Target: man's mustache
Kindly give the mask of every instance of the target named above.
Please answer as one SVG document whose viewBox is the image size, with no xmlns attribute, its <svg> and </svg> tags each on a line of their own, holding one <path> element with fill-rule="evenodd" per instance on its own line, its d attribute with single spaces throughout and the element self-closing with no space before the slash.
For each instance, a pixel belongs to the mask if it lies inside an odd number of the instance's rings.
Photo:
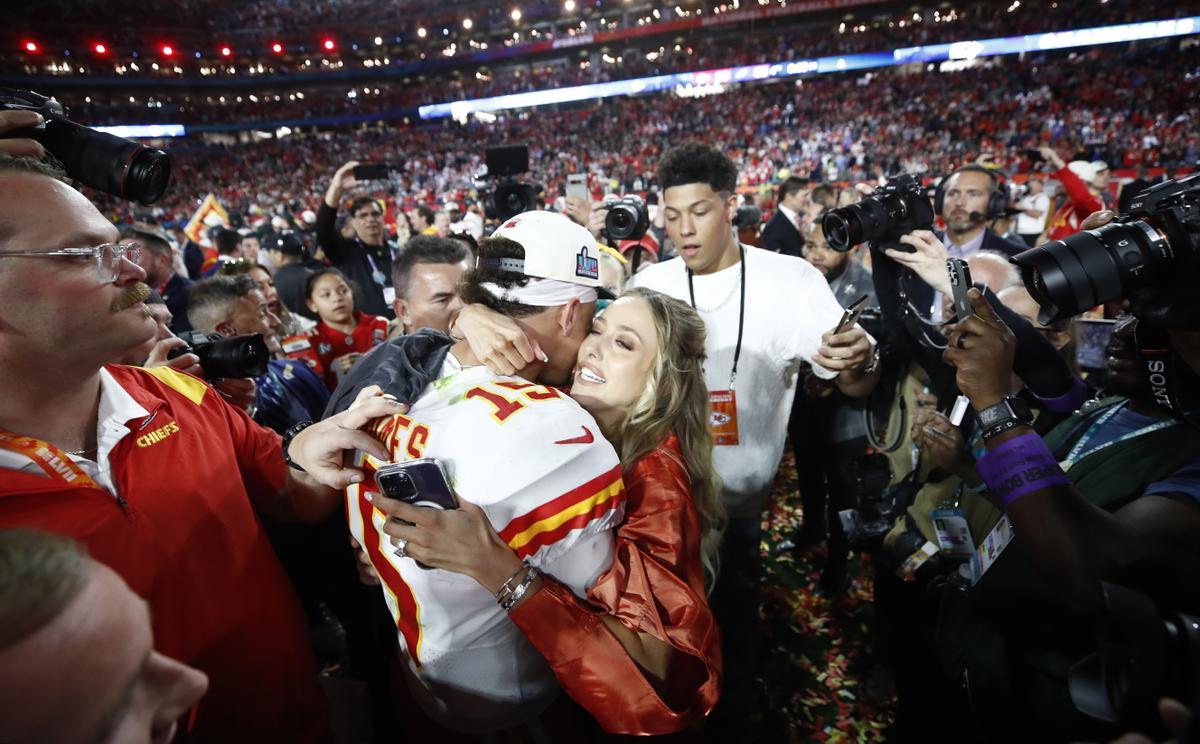
<svg viewBox="0 0 1200 744">
<path fill-rule="evenodd" d="M 150 289 L 147 284 L 140 282 L 131 286 L 122 292 L 113 302 L 111 306 L 112 312 L 116 313 L 124 310 L 146 300 L 150 297 Z"/>
</svg>

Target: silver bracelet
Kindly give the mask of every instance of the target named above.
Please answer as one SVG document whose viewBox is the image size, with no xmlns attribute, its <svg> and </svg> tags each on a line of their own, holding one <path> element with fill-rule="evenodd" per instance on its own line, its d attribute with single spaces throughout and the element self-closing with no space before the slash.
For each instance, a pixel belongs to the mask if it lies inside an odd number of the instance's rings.
<svg viewBox="0 0 1200 744">
<path fill-rule="evenodd" d="M 539 574 L 538 570 L 534 566 L 529 566 L 528 571 L 522 581 L 513 588 L 510 594 L 500 601 L 501 608 L 506 612 L 510 612 L 521 600 L 528 591 L 530 587 Z"/>
<path fill-rule="evenodd" d="M 529 565 L 522 561 L 521 565 L 513 572 L 494 595 L 498 602 L 502 602 L 504 597 L 511 593 L 513 589 L 513 583 L 521 573 Z"/>
</svg>

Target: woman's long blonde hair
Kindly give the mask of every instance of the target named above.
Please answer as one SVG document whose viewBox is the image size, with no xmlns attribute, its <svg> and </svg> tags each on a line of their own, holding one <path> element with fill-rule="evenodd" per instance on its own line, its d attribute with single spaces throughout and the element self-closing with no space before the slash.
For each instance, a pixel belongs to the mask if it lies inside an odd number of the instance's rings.
<svg viewBox="0 0 1200 744">
<path fill-rule="evenodd" d="M 644 388 L 611 440 L 617 443 L 623 469 L 628 471 L 639 458 L 659 447 L 673 431 L 678 437 L 702 534 L 701 559 L 705 570 L 707 587 L 710 592 L 718 574 L 718 550 L 725 523 L 725 509 L 721 499 L 721 482 L 713 466 L 711 437 L 708 427 L 708 396 L 703 367 L 705 359 L 705 325 L 695 310 L 685 303 L 653 290 L 632 287 L 621 296 L 641 299 L 649 306 L 658 335 L 658 351 Z"/>
</svg>

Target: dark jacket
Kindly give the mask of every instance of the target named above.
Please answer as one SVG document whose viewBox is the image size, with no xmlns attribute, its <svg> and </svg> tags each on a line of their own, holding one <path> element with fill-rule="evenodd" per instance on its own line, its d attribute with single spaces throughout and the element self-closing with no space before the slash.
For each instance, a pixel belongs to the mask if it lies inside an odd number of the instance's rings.
<svg viewBox="0 0 1200 744">
<path fill-rule="evenodd" d="M 760 240 L 761 247 L 775 252 L 798 257 L 802 257 L 803 238 L 799 231 L 783 212 L 777 208 L 761 233 Z"/>
<path fill-rule="evenodd" d="M 187 314 L 188 299 L 195 282 L 179 273 L 174 273 L 164 286 L 161 291 L 164 302 L 173 317 L 170 327 L 171 331 L 177 335 L 192 330 Z"/>
<path fill-rule="evenodd" d="M 370 385 L 378 385 L 382 390 L 404 403 L 412 404 L 428 384 L 439 378 L 442 365 L 453 342 L 447 335 L 428 329 L 420 329 L 414 333 L 392 339 L 376 347 L 355 364 L 339 384 L 329 401 L 324 414 L 326 418 L 349 408 L 359 391 Z"/>
<path fill-rule="evenodd" d="M 323 203 L 318 210 L 316 225 L 317 241 L 332 265 L 346 275 L 354 292 L 355 308 L 363 312 L 394 319 L 394 311 L 384 298 L 383 288 L 391 285 L 391 274 L 393 251 L 389 245 L 371 246 L 357 238 L 345 239 L 336 229 L 337 210 Z"/>
<path fill-rule="evenodd" d="M 279 299 L 288 310 L 314 320 L 319 318 L 308 308 L 305 293 L 306 279 L 314 272 L 302 264 L 286 264 L 277 268 L 273 277 Z"/>
</svg>

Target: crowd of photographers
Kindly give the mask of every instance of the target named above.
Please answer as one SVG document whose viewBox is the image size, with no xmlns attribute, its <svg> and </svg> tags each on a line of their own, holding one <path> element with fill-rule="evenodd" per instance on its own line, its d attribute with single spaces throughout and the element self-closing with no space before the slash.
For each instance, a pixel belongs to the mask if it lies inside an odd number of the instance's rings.
<svg viewBox="0 0 1200 744">
<path fill-rule="evenodd" d="M 837 81 L 806 81 L 804 101 L 765 87 L 701 101 L 630 99 L 591 112 L 536 115 L 505 130 L 532 147 L 477 152 L 469 127 L 427 151 L 446 129 L 330 134 L 230 148 L 205 163 L 181 157 L 172 188 L 153 166 L 123 169 L 115 184 L 95 175 L 99 151 L 158 158 L 151 150 L 108 150 L 93 132 L 72 129 L 76 150 L 19 136 L 42 121 L 29 111 L 0 111 L 0 198 L 0 315 L 0 469 L 0 740 L 82 740 L 327 741 L 335 731 L 317 675 L 365 681 L 377 737 L 530 740 L 669 733 L 696 740 L 766 739 L 758 697 L 762 514 L 787 438 L 796 452 L 805 520 L 790 549 L 829 543 L 818 592 L 831 599 L 844 592 L 852 553 L 871 555 L 876 605 L 873 652 L 895 679 L 895 740 L 1107 740 L 1132 729 L 1163 739 L 1197 697 L 1200 515 L 1200 192 L 1192 103 L 1178 92 L 1153 90 L 1154 109 L 1101 101 L 1096 60 L 1040 74 L 1051 94 L 941 106 L 945 79 L 880 76 L 863 85 L 875 110 L 842 123 Z M 656 436 L 629 465 L 603 439 L 614 435 L 586 401 L 642 342 L 629 301 L 660 308 L 660 351 L 642 362 L 651 392 L 633 396 L 646 423 L 678 414 L 686 385 L 712 436 Z M 421 455 L 424 448 L 485 466 L 458 470 L 457 490 L 482 482 L 512 501 L 559 488 L 508 523 L 466 501 L 438 516 L 368 489 L 359 470 Z M 461 417 L 466 400 L 489 404 L 494 425 L 540 401 L 572 435 L 540 447 Z M 427 529 L 499 549 L 500 564 L 446 569 L 426 542 Z M 183 239 L 180 228 L 201 192 L 219 193 L 234 219 Z M 1121 60 L 1129 76 L 1183 69 L 1195 62 L 1152 53 Z M 695 496 L 678 523 L 664 524 L 650 501 L 675 487 Z M 1168 163 L 1118 190 L 1109 167 Z M 460 426 L 457 443 L 431 445 L 427 419 Z M 970 87 L 1026 69 L 1018 62 L 972 72 Z M 562 372 L 582 387 L 581 408 L 562 399 Z M 610 316 L 590 314 L 598 298 L 627 291 Z M 611 107 L 630 120 L 589 132 Z M 68 179 L 111 193 L 91 203 Z M 653 142 L 624 147 L 632 135 L 654 132 Z M 587 146 L 562 142 L 589 130 Z M 67 172 L 40 160 L 50 150 Z M 486 160 L 488 180 L 469 177 Z"/>
</svg>

